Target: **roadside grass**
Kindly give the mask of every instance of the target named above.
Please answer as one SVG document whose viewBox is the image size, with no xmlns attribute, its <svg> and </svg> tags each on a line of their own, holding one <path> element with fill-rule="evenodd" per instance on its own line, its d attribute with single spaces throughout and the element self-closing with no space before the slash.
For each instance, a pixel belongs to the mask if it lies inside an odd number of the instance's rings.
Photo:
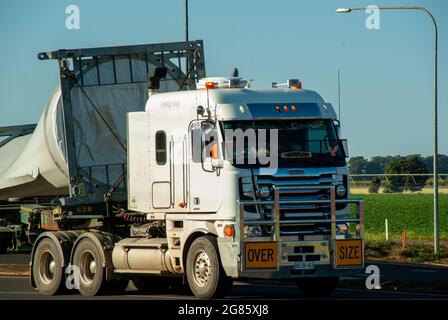
<svg viewBox="0 0 448 320">
<path fill-rule="evenodd" d="M 433 254 L 433 247 L 432 243 L 422 242 L 409 242 L 404 250 L 402 247 L 402 243 L 398 241 L 373 240 L 367 240 L 365 244 L 365 258 L 372 261 L 376 260 L 381 261 L 407 262 L 416 263 L 425 263 L 448 264 L 448 243 L 442 243 L 440 247 L 440 252 L 437 256 Z"/>
<path fill-rule="evenodd" d="M 365 227 L 366 239 L 371 240 L 376 240 L 385 239 L 385 219 L 388 219 L 389 233 L 389 240 L 401 240 L 403 231 L 406 227 L 406 236 L 408 240 L 422 240 L 431 241 L 433 238 L 433 195 L 429 194 L 421 194 L 416 193 L 412 194 L 352 194 L 351 197 L 358 198 L 363 198 L 365 202 Z M 439 197 L 439 221 L 440 239 L 444 240 L 448 240 L 448 195 L 441 194 Z"/>
<path fill-rule="evenodd" d="M 439 195 L 439 207 L 440 255 L 433 256 L 433 194 L 351 194 L 352 198 L 365 198 L 365 250 L 366 258 L 370 260 L 380 260 L 419 263 L 433 263 L 448 264 L 448 195 Z M 388 219 L 389 231 L 389 241 L 385 241 L 385 219 Z M 402 235 L 406 227 L 406 249 L 402 249 Z"/>
</svg>

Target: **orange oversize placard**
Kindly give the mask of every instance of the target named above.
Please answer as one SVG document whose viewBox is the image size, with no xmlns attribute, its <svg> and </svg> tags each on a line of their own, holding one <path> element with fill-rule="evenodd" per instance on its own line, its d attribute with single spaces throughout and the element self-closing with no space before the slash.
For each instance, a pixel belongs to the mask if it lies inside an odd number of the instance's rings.
<svg viewBox="0 0 448 320">
<path fill-rule="evenodd" d="M 277 268 L 277 242 L 249 242 L 245 244 L 245 263 L 246 269 L 271 268 Z"/>
</svg>

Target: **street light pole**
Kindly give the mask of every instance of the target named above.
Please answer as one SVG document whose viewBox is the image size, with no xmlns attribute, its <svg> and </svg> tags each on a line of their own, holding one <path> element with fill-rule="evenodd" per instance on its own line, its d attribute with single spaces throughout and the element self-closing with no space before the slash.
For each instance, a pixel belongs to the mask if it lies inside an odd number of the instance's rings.
<svg viewBox="0 0 448 320">
<path fill-rule="evenodd" d="M 189 40 L 189 27 L 188 6 L 188 0 L 185 0 L 185 40 L 188 44 Z"/>
<path fill-rule="evenodd" d="M 434 28 L 434 144 L 433 175 L 434 183 L 433 181 L 434 193 L 434 253 L 435 255 L 439 254 L 439 208 L 438 185 L 438 89 L 437 85 L 438 71 L 438 31 L 436 22 L 430 11 L 423 7 L 417 6 L 385 6 L 383 7 L 378 7 L 379 10 L 418 10 L 426 13 L 431 18 Z M 339 8 L 335 11 L 338 13 L 348 13 L 354 11 L 364 11 L 369 8 Z"/>
<path fill-rule="evenodd" d="M 185 0 L 185 40 L 188 47 L 189 39 L 189 21 L 188 4 L 188 0 Z M 188 77 L 189 71 L 189 52 L 187 49 L 186 56 L 186 68 L 185 73 Z"/>
</svg>

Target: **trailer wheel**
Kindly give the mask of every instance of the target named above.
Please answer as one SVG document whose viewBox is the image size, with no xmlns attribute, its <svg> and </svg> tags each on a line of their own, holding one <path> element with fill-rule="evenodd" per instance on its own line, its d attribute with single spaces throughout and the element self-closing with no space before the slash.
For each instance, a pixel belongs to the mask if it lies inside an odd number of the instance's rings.
<svg viewBox="0 0 448 320">
<path fill-rule="evenodd" d="M 194 241 L 189 249 L 187 257 L 186 270 L 188 283 L 193 294 L 197 297 L 202 299 L 219 298 L 225 296 L 232 286 L 232 279 L 226 276 L 225 272 L 222 267 L 220 262 L 216 238 L 209 236 L 204 236 L 198 238 Z"/>
<path fill-rule="evenodd" d="M 325 297 L 330 295 L 334 291 L 337 286 L 340 277 L 325 277 L 323 278 L 309 278 L 295 279 L 298 288 L 305 296 L 310 297 Z"/>
<path fill-rule="evenodd" d="M 80 241 L 75 250 L 73 257 L 73 264 L 79 268 L 80 274 L 80 285 L 79 292 L 85 296 L 93 296 L 99 294 L 102 290 L 106 288 L 105 283 L 105 269 L 102 265 L 103 263 L 100 251 L 96 244 L 91 239 L 85 238 Z"/>
<path fill-rule="evenodd" d="M 48 295 L 54 295 L 63 289 L 63 275 L 62 258 L 55 243 L 50 239 L 46 238 L 39 242 L 34 253 L 32 274 L 36 287 L 41 294 Z"/>
</svg>

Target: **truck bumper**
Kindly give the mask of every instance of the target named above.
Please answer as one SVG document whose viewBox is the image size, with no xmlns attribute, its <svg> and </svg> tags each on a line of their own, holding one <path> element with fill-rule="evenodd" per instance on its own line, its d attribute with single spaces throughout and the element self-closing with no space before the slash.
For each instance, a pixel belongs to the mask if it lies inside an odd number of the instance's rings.
<svg viewBox="0 0 448 320">
<path fill-rule="evenodd" d="M 239 244 L 228 238 L 218 238 L 218 246 L 222 265 L 227 275 L 234 278 L 273 279 L 288 279 L 308 277 L 336 277 L 347 276 L 364 273 L 364 258 L 360 265 L 351 266 L 335 267 L 334 264 L 331 249 L 331 241 L 286 241 L 280 243 L 279 248 L 277 264 L 272 268 L 256 268 L 248 269 L 243 266 L 244 260 L 240 254 Z M 315 261 L 307 263 L 305 267 L 301 262 L 291 262 L 291 256 L 300 257 L 300 261 L 308 261 L 307 256 L 313 256 Z M 296 253 L 298 247 L 303 248 L 307 248 L 308 252 Z"/>
</svg>

